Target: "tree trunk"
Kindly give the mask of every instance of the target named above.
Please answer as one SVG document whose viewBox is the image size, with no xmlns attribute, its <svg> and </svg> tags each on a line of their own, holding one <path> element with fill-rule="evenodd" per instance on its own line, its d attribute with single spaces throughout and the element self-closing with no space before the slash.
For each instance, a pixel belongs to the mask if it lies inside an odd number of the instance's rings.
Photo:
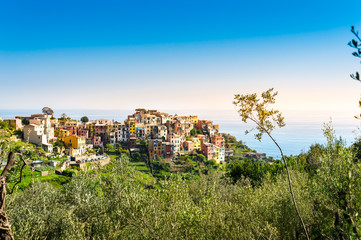
<svg viewBox="0 0 361 240">
<path fill-rule="evenodd" d="M 336 232 L 338 239 L 343 240 L 344 238 L 343 234 L 341 230 L 341 225 L 340 214 L 337 210 L 335 213 L 335 220 L 334 224 L 335 226 Z"/>
<path fill-rule="evenodd" d="M 14 158 L 15 156 L 14 152 L 10 152 L 8 156 L 7 164 L 4 169 L 0 177 L 0 239 L 3 240 L 14 240 L 14 238 L 11 232 L 10 223 L 9 225 L 8 217 L 5 211 L 6 190 L 6 183 L 5 179 L 7 175 L 14 164 L 15 162 Z"/>
<path fill-rule="evenodd" d="M 6 188 L 5 182 L 5 178 L 2 176 L 0 176 L 0 239 L 3 240 L 13 240 L 14 238 L 11 232 L 10 225 L 8 219 L 8 217 L 5 211 Z"/>
</svg>

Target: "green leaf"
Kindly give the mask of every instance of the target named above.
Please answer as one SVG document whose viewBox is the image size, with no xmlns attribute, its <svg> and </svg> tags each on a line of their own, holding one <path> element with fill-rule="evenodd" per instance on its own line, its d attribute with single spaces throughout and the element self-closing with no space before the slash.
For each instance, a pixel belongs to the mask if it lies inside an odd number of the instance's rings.
<svg viewBox="0 0 361 240">
<path fill-rule="evenodd" d="M 354 46 L 355 47 L 359 46 L 358 45 L 357 41 L 353 39 L 352 42 L 352 43 Z"/>
</svg>

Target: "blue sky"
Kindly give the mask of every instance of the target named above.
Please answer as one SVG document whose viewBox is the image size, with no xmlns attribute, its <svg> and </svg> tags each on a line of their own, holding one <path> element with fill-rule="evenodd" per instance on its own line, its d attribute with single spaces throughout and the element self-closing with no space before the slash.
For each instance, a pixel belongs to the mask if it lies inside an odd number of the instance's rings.
<svg viewBox="0 0 361 240">
<path fill-rule="evenodd" d="M 351 39 L 350 26 L 361 29 L 361 17 L 356 12 L 361 6 L 359 1 L 267 1 L 102 1 L 0 1 L 0 109 L 36 109 L 46 105 L 57 109 L 133 109 L 137 107 L 145 107 L 163 109 L 233 109 L 232 102 L 234 93 L 259 92 L 273 86 L 279 93 L 279 107 L 283 110 L 327 110 L 331 112 L 346 109 L 358 113 L 357 106 L 361 88 L 361 84 L 351 80 L 348 74 L 360 69 L 360 62 L 351 56 L 352 51 L 346 44 Z"/>
</svg>

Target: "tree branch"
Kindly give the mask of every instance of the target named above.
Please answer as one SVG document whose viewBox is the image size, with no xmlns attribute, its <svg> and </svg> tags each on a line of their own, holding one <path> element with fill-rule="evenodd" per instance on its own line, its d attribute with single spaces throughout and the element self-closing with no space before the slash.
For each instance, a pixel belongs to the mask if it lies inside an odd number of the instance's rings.
<svg viewBox="0 0 361 240">
<path fill-rule="evenodd" d="M 14 158 L 15 154 L 15 153 L 11 151 L 8 156 L 7 164 L 4 169 L 1 175 L 3 178 L 7 178 L 6 177 L 8 174 L 10 170 L 13 166 L 15 162 Z"/>
<path fill-rule="evenodd" d="M 20 170 L 20 175 L 19 179 L 14 185 L 9 193 L 10 194 L 12 194 L 17 184 L 18 184 L 22 181 L 23 171 L 24 168 L 26 164 L 23 158 L 21 158 L 21 159 L 23 163 L 23 164 Z"/>
<path fill-rule="evenodd" d="M 306 227 L 302 217 L 299 212 L 295 199 L 292 187 L 290 174 L 289 171 L 287 163 L 282 150 L 278 143 L 276 141 L 271 135 L 268 131 L 267 129 L 266 129 L 256 121 L 254 119 L 250 119 L 253 121 L 261 128 L 262 128 L 272 140 L 278 148 L 280 152 L 284 163 L 288 178 L 289 187 L 295 209 L 298 216 L 301 222 L 305 233 L 308 240 L 310 240 L 310 238 Z"/>
</svg>

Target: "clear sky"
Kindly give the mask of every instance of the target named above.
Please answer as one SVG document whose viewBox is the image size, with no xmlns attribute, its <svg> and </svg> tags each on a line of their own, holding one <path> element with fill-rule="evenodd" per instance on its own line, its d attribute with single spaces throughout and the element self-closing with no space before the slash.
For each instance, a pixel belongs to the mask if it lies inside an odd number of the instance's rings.
<svg viewBox="0 0 361 240">
<path fill-rule="evenodd" d="M 100 1 L 54 1 L 18 1 L 0 1 L 0 109 L 40 109 L 44 106 L 60 109 L 132 109 L 139 107 L 162 109 L 233 109 L 232 102 L 234 93 L 259 92 L 271 87 L 279 91 L 278 103 L 281 110 L 324 110 L 328 111 L 349 110 L 356 114 L 361 91 L 361 84 L 349 78 L 349 74 L 361 68 L 360 62 L 351 56 L 352 50 L 346 44 L 351 38 L 350 25 L 361 30 L 360 1 L 309 1 L 253 1 L 249 0 L 227 1 L 169 1 L 138 1 L 134 0 Z"/>
</svg>

